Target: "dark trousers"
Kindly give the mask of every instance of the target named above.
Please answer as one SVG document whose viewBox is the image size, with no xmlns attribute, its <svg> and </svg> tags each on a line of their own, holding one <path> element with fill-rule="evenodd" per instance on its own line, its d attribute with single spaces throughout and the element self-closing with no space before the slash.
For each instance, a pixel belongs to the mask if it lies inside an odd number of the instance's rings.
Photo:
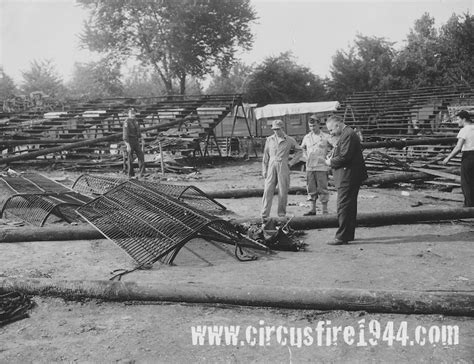
<svg viewBox="0 0 474 364">
<path fill-rule="evenodd" d="M 143 175 L 145 171 L 145 167 L 144 154 L 142 150 L 138 141 L 133 141 L 131 140 L 129 141 L 130 145 L 130 150 L 128 153 L 127 157 L 128 175 L 129 176 L 131 177 L 135 175 L 133 166 L 134 156 L 133 154 L 135 153 L 138 159 L 139 171 L 139 176 Z"/>
<path fill-rule="evenodd" d="M 356 224 L 357 208 L 357 201 L 360 185 L 349 185 L 345 186 L 340 186 L 337 190 L 337 211 L 339 226 L 335 238 L 341 240 L 346 241 L 350 241 L 354 240 Z"/>
<path fill-rule="evenodd" d="M 464 197 L 464 207 L 474 207 L 474 152 L 468 151 L 470 152 L 463 152 L 461 167 L 461 184 L 462 190 Z"/>
</svg>

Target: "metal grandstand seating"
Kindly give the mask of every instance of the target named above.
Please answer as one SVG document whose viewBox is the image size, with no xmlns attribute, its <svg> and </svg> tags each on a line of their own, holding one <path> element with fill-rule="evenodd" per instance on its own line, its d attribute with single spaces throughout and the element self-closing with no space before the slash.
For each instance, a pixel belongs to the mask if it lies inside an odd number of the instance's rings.
<svg viewBox="0 0 474 364">
<path fill-rule="evenodd" d="M 228 222 L 218 218 L 185 203 L 158 190 L 137 181 L 131 180 L 121 184 L 90 202 L 78 208 L 77 212 L 104 235 L 123 249 L 135 260 L 141 265 L 151 264 L 159 260 L 171 264 L 180 250 L 186 243 L 195 238 L 202 238 L 235 245 L 238 253 L 237 247 L 245 247 L 267 251 L 267 247 L 242 235 Z"/>
</svg>

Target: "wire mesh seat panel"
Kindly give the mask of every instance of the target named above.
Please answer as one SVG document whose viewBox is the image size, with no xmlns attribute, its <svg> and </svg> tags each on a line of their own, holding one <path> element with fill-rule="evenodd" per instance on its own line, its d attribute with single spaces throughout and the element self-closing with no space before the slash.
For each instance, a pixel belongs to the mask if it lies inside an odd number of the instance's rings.
<svg viewBox="0 0 474 364">
<path fill-rule="evenodd" d="M 96 195 L 101 195 L 112 189 L 117 186 L 127 181 L 128 179 L 124 177 L 116 177 L 102 176 L 83 174 L 77 178 L 72 187 L 72 189 L 80 193 L 91 196 Z"/>
<path fill-rule="evenodd" d="M 204 211 L 210 212 L 218 210 L 226 210 L 225 206 L 224 206 L 208 196 L 201 190 L 195 186 L 175 185 L 142 181 L 135 182 L 153 191 L 166 194 L 181 200 L 187 204 Z"/>
<path fill-rule="evenodd" d="M 39 174 L 33 173 L 25 173 L 14 177 L 10 176 L 5 176 L 1 178 L 7 183 L 11 189 L 18 193 L 39 193 L 43 192 L 62 193 L 71 192 L 71 190 L 65 186 L 59 183 Z"/>
<path fill-rule="evenodd" d="M 224 206 L 208 196 L 201 190 L 194 186 L 164 184 L 159 182 L 141 181 L 136 180 L 133 183 L 143 186 L 155 192 L 163 193 L 181 200 L 194 207 L 209 212 L 214 212 L 227 209 Z M 84 194 L 92 196 L 101 195 L 130 179 L 123 177 L 108 177 L 84 174 L 78 177 L 73 186 L 74 190 Z"/>
<path fill-rule="evenodd" d="M 43 226 L 50 215 L 53 214 L 69 222 L 78 220 L 81 218 L 73 211 L 79 206 L 92 200 L 87 196 L 77 193 L 57 182 L 39 174 L 33 173 L 25 173 L 18 176 L 5 176 L 1 178 L 16 194 L 9 197 L 5 202 L 0 212 L 1 217 L 5 213 L 10 214 L 30 224 L 37 226 Z"/>
<path fill-rule="evenodd" d="M 77 212 L 106 236 L 124 250 L 135 260 L 141 264 L 149 264 L 160 260 L 171 263 L 179 250 L 190 240 L 196 237 L 201 233 L 205 236 L 212 236 L 218 240 L 236 244 L 241 237 L 231 224 L 225 221 L 197 209 L 159 191 L 154 191 L 135 181 L 128 181 L 90 202 L 80 207 Z"/>
<path fill-rule="evenodd" d="M 23 194 L 16 194 L 7 199 L 2 208 L 1 213 L 1 217 L 5 213 L 10 214 L 30 224 L 38 226 L 43 226 L 49 216 L 53 214 L 69 222 L 71 222 L 79 219 L 79 216 L 73 212 L 78 207 L 91 200 L 88 197 L 72 192 L 58 194 L 51 193 Z"/>
</svg>

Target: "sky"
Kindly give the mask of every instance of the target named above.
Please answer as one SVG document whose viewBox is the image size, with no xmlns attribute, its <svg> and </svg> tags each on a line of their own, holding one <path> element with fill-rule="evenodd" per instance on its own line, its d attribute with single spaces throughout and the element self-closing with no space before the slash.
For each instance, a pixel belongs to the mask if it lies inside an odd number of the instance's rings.
<svg viewBox="0 0 474 364">
<path fill-rule="evenodd" d="M 393 1 L 373 0 L 369 1 L 311 0 L 287 1 L 279 0 L 250 0 L 259 18 L 252 27 L 255 36 L 252 50 L 239 54 L 240 59 L 248 64 L 256 64 L 262 61 L 265 57 L 274 56 L 286 51 L 291 51 L 299 64 L 309 67 L 314 73 L 322 77 L 329 75 L 332 57 L 338 49 L 348 49 L 357 34 L 381 37 L 396 43 L 394 47 L 401 47 L 414 21 L 427 12 L 435 18 L 437 26 L 443 25 L 452 14 L 474 13 L 474 0 L 401 0 Z M 98 55 L 81 48 L 78 37 L 88 14 L 72 0 L 0 0 L 0 67 L 20 85 L 22 80 L 22 72 L 29 69 L 31 60 L 51 59 L 65 82 L 71 78 L 74 63 L 98 59 Z"/>
</svg>

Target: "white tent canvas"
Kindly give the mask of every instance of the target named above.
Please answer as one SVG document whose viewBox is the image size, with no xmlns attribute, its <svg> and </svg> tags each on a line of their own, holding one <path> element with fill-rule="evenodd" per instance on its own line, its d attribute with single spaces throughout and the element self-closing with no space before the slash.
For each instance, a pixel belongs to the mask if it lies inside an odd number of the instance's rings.
<svg viewBox="0 0 474 364">
<path fill-rule="evenodd" d="M 331 112 L 336 110 L 339 106 L 339 102 L 335 101 L 330 101 L 326 102 L 319 102 L 297 103 L 275 104 L 270 104 L 259 108 L 255 108 L 255 115 L 257 120 L 263 118 L 270 118 L 279 117 L 287 115 L 291 115 L 320 113 Z"/>
</svg>

